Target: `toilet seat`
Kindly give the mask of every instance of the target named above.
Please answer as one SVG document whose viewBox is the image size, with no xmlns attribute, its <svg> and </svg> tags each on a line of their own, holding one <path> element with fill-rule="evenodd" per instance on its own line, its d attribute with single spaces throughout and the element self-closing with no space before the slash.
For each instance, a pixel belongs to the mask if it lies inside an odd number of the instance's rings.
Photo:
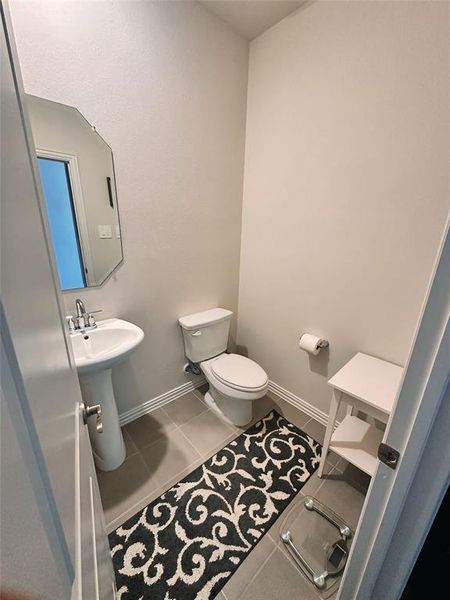
<svg viewBox="0 0 450 600">
<path fill-rule="evenodd" d="M 235 390 L 247 392 L 257 391 L 263 389 L 267 386 L 268 377 L 264 370 L 255 362 L 243 356 L 235 354 L 221 354 L 218 358 L 211 361 L 211 370 L 215 377 L 223 384 Z"/>
</svg>

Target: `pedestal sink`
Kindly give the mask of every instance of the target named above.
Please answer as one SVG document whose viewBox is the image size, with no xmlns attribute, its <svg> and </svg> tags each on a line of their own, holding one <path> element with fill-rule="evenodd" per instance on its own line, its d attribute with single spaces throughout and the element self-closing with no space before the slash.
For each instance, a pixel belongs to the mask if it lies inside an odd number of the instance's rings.
<svg viewBox="0 0 450 600">
<path fill-rule="evenodd" d="M 108 471 L 116 469 L 125 460 L 125 446 L 119 423 L 118 413 L 111 378 L 112 368 L 127 357 L 140 343 L 144 337 L 143 331 L 138 326 L 123 320 L 114 318 L 97 322 L 97 328 L 71 333 L 71 339 L 84 402 L 89 405 L 100 404 L 102 411 L 102 421 L 103 429 L 101 433 L 97 431 L 94 417 L 88 420 L 88 425 L 95 463 L 101 470 Z"/>
</svg>

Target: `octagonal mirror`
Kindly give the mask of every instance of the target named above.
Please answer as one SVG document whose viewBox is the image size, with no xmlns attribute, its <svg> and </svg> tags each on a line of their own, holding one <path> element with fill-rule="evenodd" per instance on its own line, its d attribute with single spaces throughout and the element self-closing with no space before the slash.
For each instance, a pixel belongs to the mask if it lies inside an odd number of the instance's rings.
<svg viewBox="0 0 450 600">
<path fill-rule="evenodd" d="M 34 96 L 27 95 L 27 100 L 49 226 L 61 289 L 68 290 L 101 285 L 123 260 L 117 193 L 112 150 L 95 129 L 76 108 Z"/>
</svg>

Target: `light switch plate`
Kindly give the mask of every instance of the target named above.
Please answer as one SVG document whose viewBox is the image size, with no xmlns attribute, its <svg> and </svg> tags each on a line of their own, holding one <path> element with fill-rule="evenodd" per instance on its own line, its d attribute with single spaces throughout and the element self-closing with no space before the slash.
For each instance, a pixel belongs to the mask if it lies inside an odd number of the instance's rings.
<svg viewBox="0 0 450 600">
<path fill-rule="evenodd" d="M 98 233 L 100 238 L 103 239 L 107 239 L 112 238 L 112 232 L 111 225 L 98 225 Z"/>
</svg>

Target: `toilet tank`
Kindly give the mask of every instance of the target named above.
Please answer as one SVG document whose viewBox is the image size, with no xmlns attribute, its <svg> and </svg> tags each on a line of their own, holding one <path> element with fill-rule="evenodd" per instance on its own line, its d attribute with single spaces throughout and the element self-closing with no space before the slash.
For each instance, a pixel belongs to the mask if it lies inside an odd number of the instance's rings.
<svg viewBox="0 0 450 600">
<path fill-rule="evenodd" d="M 227 347 L 232 311 L 221 308 L 212 309 L 178 318 L 178 321 L 182 329 L 185 350 L 185 354 L 194 364 L 212 358 L 226 351 Z"/>
</svg>

